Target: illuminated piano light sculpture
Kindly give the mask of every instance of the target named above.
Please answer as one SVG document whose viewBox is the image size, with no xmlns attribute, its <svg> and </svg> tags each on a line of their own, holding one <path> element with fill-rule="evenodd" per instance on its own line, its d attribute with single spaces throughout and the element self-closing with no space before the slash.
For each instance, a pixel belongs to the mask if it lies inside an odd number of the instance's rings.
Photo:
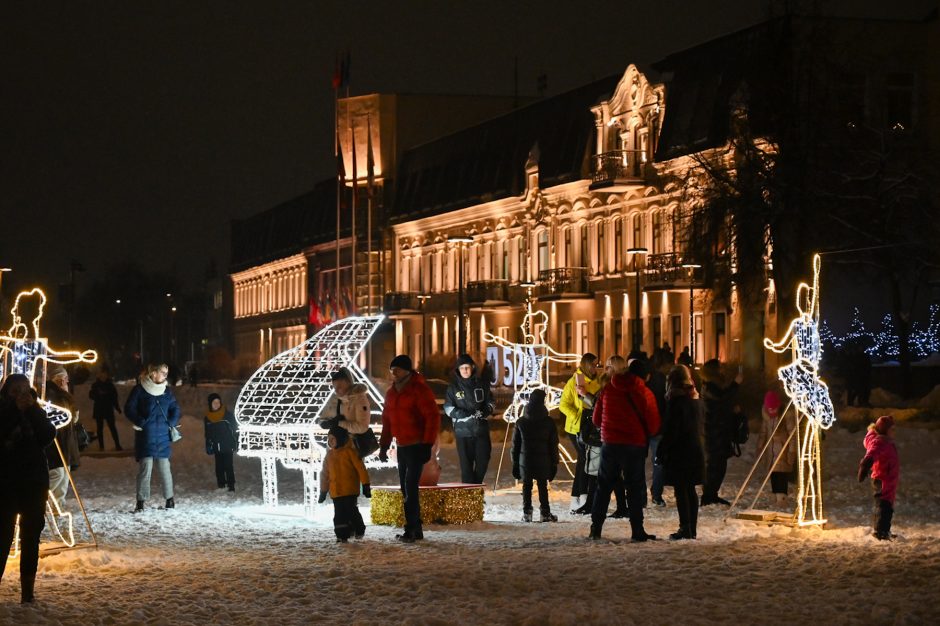
<svg viewBox="0 0 940 626">
<path fill-rule="evenodd" d="M 343 367 L 347 367 L 356 382 L 365 385 L 369 398 L 377 409 L 372 411 L 373 416 L 380 415 L 385 402 L 382 395 L 358 365 L 358 357 L 383 320 L 383 316 L 346 317 L 328 325 L 303 343 L 277 355 L 262 365 L 249 379 L 239 394 L 235 407 L 235 415 L 239 425 L 239 456 L 260 458 L 263 487 L 263 503 L 269 509 L 278 507 L 277 460 L 286 468 L 302 470 L 304 486 L 304 515 L 312 518 L 319 494 L 319 474 L 326 451 L 327 432 L 316 423 L 333 392 L 330 374 Z M 393 461 L 382 463 L 375 454 L 363 460 L 368 467 L 392 467 Z M 372 424 L 373 431 L 380 436 L 381 424 Z"/>
<path fill-rule="evenodd" d="M 6 332 L 0 335 L 0 386 L 11 374 L 24 374 L 39 396 L 39 404 L 46 412 L 49 419 L 58 430 L 66 426 L 73 420 L 73 415 L 67 408 L 54 405 L 45 399 L 47 371 L 49 362 L 64 365 L 76 363 L 93 363 L 98 359 L 94 350 L 78 351 L 60 351 L 49 347 L 48 339 L 41 336 L 40 323 L 47 301 L 44 293 L 39 287 L 18 293 L 11 310 L 12 324 Z M 46 509 L 47 524 L 54 534 L 68 549 L 76 546 L 72 514 L 63 510 L 61 505 L 50 491 Z M 63 464 L 76 499 L 83 513 L 89 534 L 92 539 L 92 545 L 97 546 L 97 541 L 84 509 L 83 504 L 59 445 L 56 440 L 54 444 L 63 460 Z M 29 324 L 24 323 L 20 305 L 33 299 L 37 301 L 35 316 Z M 13 546 L 13 556 L 18 556 L 18 525 Z M 60 518 L 65 521 L 61 525 Z"/>
</svg>

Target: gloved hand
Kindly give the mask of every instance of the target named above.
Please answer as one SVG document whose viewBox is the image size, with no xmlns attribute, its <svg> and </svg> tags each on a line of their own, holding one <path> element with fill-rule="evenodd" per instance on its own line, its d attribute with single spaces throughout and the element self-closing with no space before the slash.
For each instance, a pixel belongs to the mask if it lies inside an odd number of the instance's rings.
<svg viewBox="0 0 940 626">
<path fill-rule="evenodd" d="M 378 457 L 380 461 L 384 463 L 388 461 L 387 448 L 381 448 Z"/>
<path fill-rule="evenodd" d="M 512 471 L 512 475 L 515 479 L 520 480 L 521 478 L 521 473 L 519 465 L 513 465 Z"/>
<path fill-rule="evenodd" d="M 483 415 L 482 411 L 478 410 L 473 413 L 472 417 L 473 417 L 480 420 L 485 419 L 484 415 Z"/>
<path fill-rule="evenodd" d="M 320 504 L 324 503 L 327 497 L 327 493 L 322 491 L 319 495 L 318 499 L 318 503 Z"/>
<path fill-rule="evenodd" d="M 367 498 L 371 498 L 371 489 L 370 484 L 366 484 L 362 485 L 362 492 L 363 496 Z"/>
<path fill-rule="evenodd" d="M 329 430 L 338 425 L 338 418 L 330 418 L 328 419 L 319 419 L 318 423 L 322 429 Z"/>
</svg>

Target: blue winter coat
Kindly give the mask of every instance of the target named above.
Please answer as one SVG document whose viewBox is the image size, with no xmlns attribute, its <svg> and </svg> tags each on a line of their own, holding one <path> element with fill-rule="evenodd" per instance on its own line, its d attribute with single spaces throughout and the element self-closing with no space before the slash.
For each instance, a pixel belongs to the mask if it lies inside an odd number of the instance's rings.
<svg viewBox="0 0 940 626">
<path fill-rule="evenodd" d="M 179 425 L 181 414 L 179 406 L 168 385 L 161 396 L 150 395 L 139 383 L 130 393 L 124 408 L 124 414 L 133 424 L 143 430 L 135 430 L 135 456 L 138 461 L 144 457 L 171 458 L 171 442 L 169 434 L 169 427 Z"/>
</svg>

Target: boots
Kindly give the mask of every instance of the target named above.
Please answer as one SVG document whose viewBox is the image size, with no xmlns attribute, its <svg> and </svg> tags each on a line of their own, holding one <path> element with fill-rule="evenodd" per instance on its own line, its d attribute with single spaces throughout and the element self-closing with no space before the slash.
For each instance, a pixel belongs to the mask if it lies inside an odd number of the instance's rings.
<svg viewBox="0 0 940 626">
<path fill-rule="evenodd" d="M 35 581 L 34 577 L 28 577 L 21 580 L 21 603 L 25 604 L 34 602 L 34 587 Z"/>
<path fill-rule="evenodd" d="M 558 520 L 557 516 L 549 512 L 541 512 L 540 517 L 540 522 L 544 523 L 547 522 L 557 522 Z"/>
<path fill-rule="evenodd" d="M 175 508 L 175 502 L 173 497 L 167 499 L 165 505 L 165 509 L 171 509 Z"/>
<path fill-rule="evenodd" d="M 527 522 L 532 522 L 533 518 L 532 511 L 530 510 L 524 510 L 523 517 L 523 521 L 529 523 Z"/>
<path fill-rule="evenodd" d="M 593 540 L 601 540 L 601 529 L 592 523 L 590 527 L 590 530 L 588 539 Z"/>
<path fill-rule="evenodd" d="M 142 500 L 137 500 L 136 503 L 135 510 L 134 508 L 134 513 L 142 512 L 144 509 L 144 501 Z"/>
</svg>

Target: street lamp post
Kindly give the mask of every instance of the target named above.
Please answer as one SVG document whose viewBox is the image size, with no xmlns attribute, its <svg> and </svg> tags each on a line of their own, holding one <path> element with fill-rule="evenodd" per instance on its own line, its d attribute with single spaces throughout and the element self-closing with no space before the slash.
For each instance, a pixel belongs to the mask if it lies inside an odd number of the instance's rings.
<svg viewBox="0 0 940 626">
<path fill-rule="evenodd" d="M 5 267 L 0 267 L 0 307 L 3 303 L 3 292 L 2 290 L 3 274 L 7 272 L 11 272 L 13 268 Z"/>
<path fill-rule="evenodd" d="M 426 294 L 422 294 L 417 296 L 420 301 L 420 306 L 422 318 L 422 329 L 421 358 L 420 365 L 422 371 L 426 370 L 425 366 L 426 352 L 426 348 L 428 340 L 427 336 L 426 313 L 426 302 L 432 297 Z"/>
<path fill-rule="evenodd" d="M 690 354 L 693 366 L 695 365 L 695 346 L 694 323 L 693 278 L 694 271 L 702 266 L 698 264 L 686 263 L 681 266 L 689 270 L 689 318 L 690 322 L 689 329 L 689 340 Z"/>
<path fill-rule="evenodd" d="M 638 352 L 641 350 L 642 342 L 642 326 L 640 322 L 640 268 L 638 264 L 638 256 L 644 256 L 648 253 L 648 249 L 644 247 L 632 247 L 627 250 L 628 254 L 632 255 L 633 268 L 635 279 L 635 303 L 634 308 L 635 314 L 633 322 L 633 339 L 632 352 Z"/>
<path fill-rule="evenodd" d="M 464 316 L 464 252 L 465 244 L 472 243 L 473 239 L 467 235 L 460 237 L 454 237 L 447 239 L 451 242 L 458 244 L 458 319 L 457 348 L 456 352 L 459 354 L 466 352 L 466 332 Z"/>
</svg>

